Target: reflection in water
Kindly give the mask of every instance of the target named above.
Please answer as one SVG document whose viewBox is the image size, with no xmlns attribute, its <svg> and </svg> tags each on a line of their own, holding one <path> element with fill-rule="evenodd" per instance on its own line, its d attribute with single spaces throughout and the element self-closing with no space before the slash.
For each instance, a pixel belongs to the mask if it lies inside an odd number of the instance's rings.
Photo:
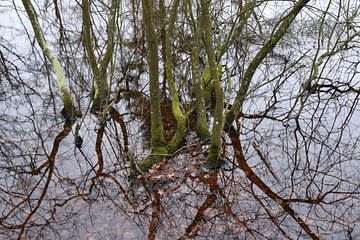
<svg viewBox="0 0 360 240">
<path fill-rule="evenodd" d="M 227 163 L 217 170 L 209 170 L 204 167 L 209 146 L 207 141 L 200 141 L 193 132 L 189 133 L 183 147 L 146 172 L 138 173 L 130 176 L 130 159 L 121 148 L 116 149 L 116 139 L 107 138 L 112 126 L 80 132 L 84 138 L 84 148 L 74 150 L 71 137 L 64 138 L 70 131 L 66 128 L 55 136 L 54 140 L 47 153 L 29 153 L 26 157 L 33 157 L 30 164 L 16 164 L 7 160 L 8 168 L 3 168 L 1 181 L 2 187 L 2 201 L 1 236 L 12 239 L 20 235 L 35 239 L 42 239 L 48 237 L 52 239 L 232 239 L 271 239 L 275 237 L 293 239 L 307 235 L 317 238 L 312 229 L 330 222 L 327 205 L 332 204 L 345 214 L 348 210 L 345 197 L 340 204 L 332 197 L 327 199 L 327 195 L 332 195 L 336 186 L 330 186 L 319 195 L 309 195 L 310 191 L 304 192 L 304 187 L 309 187 L 312 183 L 300 182 L 295 185 L 286 179 L 294 173 L 278 164 L 271 167 L 278 174 L 277 179 L 270 173 L 267 166 L 260 161 L 250 167 L 248 161 L 244 161 L 243 151 L 239 140 L 240 136 L 234 129 L 230 130 L 223 149 Z M 348 225 L 345 229 L 337 228 L 338 236 L 354 231 Z M 98 148 L 99 138 L 103 141 L 102 149 Z M 51 161 L 54 152 L 57 151 L 57 157 Z M 46 155 L 49 161 L 41 161 Z M 88 139 L 97 139 L 94 143 Z M 115 147 L 110 150 L 107 146 Z"/>
<path fill-rule="evenodd" d="M 328 5 L 312 0 L 319 6 L 305 5 L 310 1 L 213 1 L 206 30 L 213 31 L 214 53 L 208 49 L 211 42 L 202 38 L 200 17 L 196 13 L 209 11 L 197 1 L 180 1 L 172 40 L 168 43 L 166 29 L 174 1 L 159 1 L 163 6 L 153 5 L 156 17 L 152 33 L 159 33 L 158 51 L 151 49 L 156 61 L 151 63 L 140 1 L 49 1 L 33 1 L 49 49 L 41 51 L 29 26 L 29 18 L 19 1 L 1 0 L 0 9 L 0 70 L 0 239 L 297 239 L 360 239 L 360 187 L 359 74 L 359 4 L 355 1 L 329 1 Z M 228 121 L 216 142 L 212 140 L 214 150 L 220 149 L 222 154 L 214 154 L 213 163 L 205 164 L 210 150 L 209 141 L 201 141 L 197 135 L 207 140 L 210 129 L 220 129 L 221 113 Z M 164 142 L 169 143 L 165 149 L 162 137 L 158 136 L 150 152 L 150 139 L 159 133 L 150 129 L 161 121 L 150 120 L 160 112 L 164 130 Z M 74 102 L 65 106 L 65 84 Z M 219 84 L 212 84 L 217 72 L 215 61 L 219 64 Z M 149 170 L 145 161 L 161 160 Z M 149 82 L 149 65 L 153 70 L 152 79 L 158 80 Z M 57 65 L 49 51 L 60 60 Z M 162 93 L 148 94 L 152 88 Z M 217 101 L 224 91 L 225 101 Z"/>
<path fill-rule="evenodd" d="M 128 168 L 121 167 L 119 162 L 104 162 L 103 171 L 99 172 L 99 163 L 92 163 L 82 150 L 78 151 L 59 150 L 61 158 L 35 169 L 31 172 L 8 176 L 2 180 L 12 180 L 18 190 L 23 189 L 29 198 L 21 198 L 20 194 L 9 193 L 8 202 L 3 202 L 2 206 L 7 215 L 3 218 L 2 225 L 14 231 L 1 232 L 4 236 L 13 237 L 20 231 L 25 236 L 32 238 L 43 238 L 50 235 L 54 239 L 58 238 L 65 239 L 156 239 L 185 239 L 197 237 L 220 239 L 232 239 L 239 236 L 245 237 L 256 234 L 258 226 L 251 224 L 251 219 L 255 218 L 255 212 L 250 211 L 243 212 L 241 205 L 247 202 L 245 209 L 251 209 L 246 193 L 242 189 L 248 185 L 243 176 L 235 171 L 210 171 L 202 167 L 204 163 L 208 145 L 198 140 L 192 136 L 184 147 L 178 151 L 176 155 L 156 165 L 142 176 L 138 175 L 134 184 L 129 184 L 128 175 Z M 55 139 L 52 152 L 63 136 L 68 132 L 61 132 Z M 78 168 L 72 163 L 77 158 Z M 48 181 L 51 170 L 53 175 Z M 31 219 L 27 215 L 30 211 Z M 38 210 L 34 211 L 39 204 Z"/>
</svg>

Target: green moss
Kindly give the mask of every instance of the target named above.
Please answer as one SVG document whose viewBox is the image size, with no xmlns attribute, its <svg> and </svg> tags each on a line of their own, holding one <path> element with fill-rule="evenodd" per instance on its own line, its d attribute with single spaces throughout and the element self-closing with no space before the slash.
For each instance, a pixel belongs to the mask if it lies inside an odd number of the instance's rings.
<svg viewBox="0 0 360 240">
<path fill-rule="evenodd" d="M 152 137 L 151 142 L 151 148 L 153 153 L 155 148 L 156 149 L 160 147 L 164 147 L 166 145 L 164 140 L 162 139 L 164 138 L 158 137 Z M 156 134 L 152 133 L 151 134 L 156 136 Z"/>
<path fill-rule="evenodd" d="M 180 147 L 184 137 L 186 130 L 186 118 L 183 116 L 182 116 L 177 119 L 177 128 L 175 133 L 167 147 L 168 153 L 171 154 L 173 153 Z"/>
<path fill-rule="evenodd" d="M 309 0 L 303 0 L 298 2 L 283 20 L 277 28 L 265 43 L 250 63 L 242 78 L 240 88 L 238 92 L 233 105 L 237 107 L 232 109 L 228 114 L 227 121 L 227 125 L 231 124 L 232 122 L 240 112 L 242 108 L 251 83 L 251 81 L 258 67 L 262 62 L 275 47 L 280 40 L 284 35 L 289 28 L 291 24 L 294 20 L 303 7 L 305 7 Z M 230 113 L 233 116 L 229 116 Z"/>
<path fill-rule="evenodd" d="M 162 120 L 161 115 L 160 103 L 159 84 L 159 64 L 158 47 L 156 30 L 153 21 L 153 8 L 152 1 L 148 0 L 142 0 L 143 14 L 143 21 L 145 29 L 145 33 L 148 47 L 148 61 L 149 67 L 150 89 L 150 99 L 151 121 L 151 146 L 152 150 L 159 146 L 163 146 L 164 142 L 164 132 Z"/>
<path fill-rule="evenodd" d="M 202 140 L 206 140 L 210 139 L 210 133 L 206 125 L 205 126 L 199 125 L 197 127 L 197 133 L 198 137 Z"/>
<path fill-rule="evenodd" d="M 224 95 L 223 90 L 220 84 L 220 78 L 219 71 L 221 75 L 222 70 L 221 66 L 217 65 L 212 39 L 212 30 L 210 14 L 210 1 L 206 0 L 201 0 L 202 14 L 202 20 L 204 28 L 204 38 L 205 46 L 208 58 L 212 86 L 214 91 L 215 97 L 214 121 L 214 125 L 212 130 L 210 142 L 211 146 L 207 161 L 207 165 L 211 167 L 216 167 L 219 163 L 219 159 L 221 147 L 221 135 L 223 128 L 223 113 Z"/>
<path fill-rule="evenodd" d="M 229 131 L 231 126 L 235 119 L 234 109 L 232 109 L 237 106 L 233 105 L 233 107 L 227 114 L 225 120 L 224 127 L 224 131 L 227 132 Z"/>
<path fill-rule="evenodd" d="M 196 109 L 196 123 L 197 133 L 200 139 L 205 140 L 210 138 L 209 130 L 207 124 L 206 111 L 204 95 L 204 81 L 206 80 L 200 81 L 199 65 L 199 61 L 201 34 L 201 29 L 203 28 L 199 20 L 195 30 L 193 41 L 191 58 L 192 70 L 193 80 L 195 84 Z M 210 78 L 209 66 L 208 63 L 203 76 L 209 78 Z"/>
<path fill-rule="evenodd" d="M 40 47 L 44 54 L 49 60 L 53 66 L 56 77 L 57 85 L 61 95 L 64 105 L 64 114 L 66 117 L 68 122 L 72 123 L 76 118 L 75 109 L 72 100 L 69 88 L 68 89 L 67 83 L 65 77 L 65 72 L 60 63 L 57 57 L 52 53 L 48 47 L 39 23 L 36 12 L 30 0 L 24 0 L 23 3 L 30 20 L 32 26 L 34 31 L 35 37 Z"/>
<path fill-rule="evenodd" d="M 146 171 L 152 167 L 152 166 L 158 162 L 160 162 L 163 158 L 164 157 L 150 155 L 149 156 L 142 160 L 139 164 L 139 166 L 142 171 Z"/>
<path fill-rule="evenodd" d="M 94 97 L 90 112 L 93 113 L 95 113 L 101 110 L 104 98 L 98 94 L 95 94 L 95 97 Z"/>
<path fill-rule="evenodd" d="M 210 146 L 209 156 L 208 154 L 207 160 L 204 166 L 209 169 L 216 169 L 220 167 L 221 167 L 224 162 L 221 158 L 220 153 L 221 147 L 218 145 L 213 144 L 213 145 Z"/>
<path fill-rule="evenodd" d="M 168 152 L 166 148 L 164 147 L 158 147 L 153 149 L 151 154 L 144 159 L 139 163 L 139 166 L 142 171 L 146 171 L 148 170 L 155 164 L 162 161 L 168 154 Z"/>
<path fill-rule="evenodd" d="M 166 57 L 166 61 L 165 68 L 171 97 L 172 101 L 172 111 L 173 115 L 176 120 L 177 124 L 177 128 L 175 133 L 167 147 L 167 149 L 170 154 L 174 152 L 178 149 L 182 142 L 186 131 L 186 117 L 181 110 L 180 103 L 173 74 L 173 65 L 171 59 L 172 59 L 171 48 L 172 37 L 174 28 L 174 25 L 177 18 L 178 11 L 177 11 L 179 4 L 180 0 L 175 0 L 173 3 L 173 7 L 172 9 L 167 32 L 166 37 L 166 52 L 165 50 Z"/>
</svg>

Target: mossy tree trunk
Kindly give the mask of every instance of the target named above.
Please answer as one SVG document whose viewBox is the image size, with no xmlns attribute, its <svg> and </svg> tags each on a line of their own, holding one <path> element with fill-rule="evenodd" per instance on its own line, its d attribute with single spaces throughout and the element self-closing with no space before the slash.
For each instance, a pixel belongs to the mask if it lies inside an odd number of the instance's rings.
<svg viewBox="0 0 360 240">
<path fill-rule="evenodd" d="M 208 58 L 210 72 L 211 78 L 211 84 L 214 90 L 216 102 L 214 112 L 214 122 L 210 141 L 210 149 L 206 164 L 210 168 L 214 168 L 218 167 L 221 163 L 220 157 L 221 149 L 221 136 L 223 128 L 223 113 L 224 95 L 223 90 L 220 84 L 220 78 L 219 74 L 216 60 L 215 56 L 215 52 L 212 41 L 212 30 L 210 14 L 210 0 L 201 0 L 202 16 L 201 18 L 204 29 L 204 38 L 205 46 Z"/>
<path fill-rule="evenodd" d="M 94 48 L 92 43 L 91 26 L 90 11 L 90 7 L 89 0 L 82 0 L 83 16 L 83 29 L 84 33 L 83 40 L 87 57 L 91 67 L 94 79 L 93 84 L 93 101 L 91 109 L 91 112 L 101 111 L 109 93 L 108 90 L 107 71 L 109 64 L 112 60 L 115 43 L 116 29 L 116 17 L 120 1 L 121 0 L 113 0 L 109 12 L 109 21 L 107 27 L 107 34 L 108 38 L 105 52 L 102 58 L 97 59 L 94 52 Z"/>
<path fill-rule="evenodd" d="M 225 122 L 225 131 L 228 131 L 231 125 L 242 109 L 252 78 L 256 70 L 261 63 L 270 52 L 274 49 L 276 45 L 284 35 L 290 26 L 293 21 L 299 13 L 306 5 L 310 0 L 301 0 L 296 4 L 288 14 L 284 17 L 282 21 L 274 32 L 269 38 L 250 63 L 241 81 L 241 84 L 235 100 L 230 110 L 227 114 Z"/>
<path fill-rule="evenodd" d="M 47 44 L 42 31 L 34 8 L 30 0 L 24 0 L 22 1 L 27 13 L 34 31 L 35 37 L 41 49 L 46 57 L 48 58 L 52 65 L 57 79 L 57 83 L 64 106 L 63 110 L 66 117 L 66 121 L 67 125 L 72 125 L 76 118 L 76 110 L 73 103 L 69 88 L 66 81 L 65 76 L 65 72 L 56 56 L 51 52 Z"/>
<path fill-rule="evenodd" d="M 164 140 L 164 131 L 161 114 L 160 102 L 159 79 L 159 67 L 158 44 L 157 36 L 154 25 L 153 20 L 153 5 L 152 0 L 142 0 L 143 16 L 143 22 L 145 29 L 146 40 L 148 49 L 149 79 L 150 77 L 150 100 L 151 122 L 151 155 L 144 159 L 139 163 L 139 167 L 144 171 L 148 169 L 157 162 L 161 161 L 167 154 L 167 151 Z"/>
<path fill-rule="evenodd" d="M 163 37 L 165 36 L 165 53 L 164 57 L 165 61 L 165 70 L 164 74 L 168 82 L 172 103 L 172 112 L 177 122 L 177 129 L 169 144 L 165 146 L 163 134 L 163 128 L 160 109 L 159 83 L 158 50 L 157 37 L 154 25 L 152 21 L 153 11 L 151 1 L 143 0 L 143 19 L 145 28 L 148 47 L 148 54 L 150 82 L 150 94 L 151 116 L 151 155 L 141 161 L 139 165 L 142 170 L 146 170 L 156 163 L 162 160 L 166 156 L 176 151 L 181 144 L 186 131 L 186 117 L 181 109 L 180 102 L 173 74 L 173 67 L 171 53 L 172 48 L 171 43 L 174 27 L 177 17 L 178 8 L 180 0 L 174 0 L 166 34 Z M 163 17 L 161 18 L 166 19 L 166 11 L 162 11 Z"/>
<path fill-rule="evenodd" d="M 145 29 L 148 51 L 149 76 L 150 80 L 150 97 L 151 119 L 151 145 L 152 151 L 160 147 L 164 147 L 164 140 L 163 125 L 161 115 L 160 103 L 159 84 L 159 66 L 158 45 L 157 36 L 154 25 L 153 20 L 153 5 L 151 0 L 142 0 L 143 14 L 143 21 Z"/>
<path fill-rule="evenodd" d="M 172 101 L 172 111 L 173 115 L 177 122 L 177 128 L 175 133 L 167 147 L 168 151 L 170 154 L 176 151 L 181 144 L 186 131 L 186 117 L 181 110 L 179 98 L 174 78 L 173 71 L 173 66 L 172 59 L 171 55 L 173 34 L 174 27 L 177 17 L 178 8 L 180 0 L 174 0 L 172 9 L 169 21 L 169 23 L 166 35 L 166 57 L 165 70 L 168 81 L 170 93 Z"/>
<path fill-rule="evenodd" d="M 206 113 L 206 109 L 204 95 L 204 90 L 205 88 L 203 82 L 200 78 L 199 60 L 200 54 L 200 48 L 202 28 L 201 22 L 198 18 L 197 23 L 194 27 L 193 32 L 194 30 L 193 38 L 191 58 L 192 75 L 192 79 L 194 83 L 194 87 L 196 102 L 196 123 L 197 133 L 200 139 L 205 140 L 210 138 L 210 134 L 207 123 Z M 191 4 L 190 5 L 191 8 Z"/>
</svg>

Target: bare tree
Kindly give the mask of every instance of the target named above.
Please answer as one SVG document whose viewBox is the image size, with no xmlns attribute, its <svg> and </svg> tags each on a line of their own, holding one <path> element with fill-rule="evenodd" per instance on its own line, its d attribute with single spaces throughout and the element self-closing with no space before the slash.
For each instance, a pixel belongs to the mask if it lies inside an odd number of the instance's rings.
<svg viewBox="0 0 360 240">
<path fill-rule="evenodd" d="M 360 235 L 359 200 L 359 109 L 360 3 L 356 0 L 318 2 L 309 0 L 289 1 L 250 0 L 246 1 L 176 0 L 170 1 L 128 0 L 89 1 L 17 1 L 3 0 L 0 6 L 0 51 L 0 195 L 0 237 L 14 239 L 81 239 L 87 236 L 99 239 L 259 239 L 357 239 Z"/>
</svg>

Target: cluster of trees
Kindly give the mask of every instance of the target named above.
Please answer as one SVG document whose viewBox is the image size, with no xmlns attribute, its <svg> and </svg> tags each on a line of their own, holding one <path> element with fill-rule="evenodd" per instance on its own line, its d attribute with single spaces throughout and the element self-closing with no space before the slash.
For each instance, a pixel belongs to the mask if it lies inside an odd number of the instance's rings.
<svg viewBox="0 0 360 240">
<path fill-rule="evenodd" d="M 359 236 L 359 173 L 359 117 L 360 2 L 356 0 L 333 0 L 324 2 L 312 0 L 284 1 L 250 0 L 244 1 L 178 0 L 36 1 L 28 0 L 16 1 L 4 0 L 0 5 L 0 31 L 4 33 L 0 38 L 0 132 L 0 236 L 13 238 L 64 237 L 64 229 L 75 232 L 73 223 L 94 217 L 86 210 L 106 208 L 115 215 L 130 218 L 149 239 L 175 237 L 180 239 L 197 238 L 282 239 L 335 237 L 353 239 Z M 125 238 L 119 231 L 113 238 Z"/>
</svg>

